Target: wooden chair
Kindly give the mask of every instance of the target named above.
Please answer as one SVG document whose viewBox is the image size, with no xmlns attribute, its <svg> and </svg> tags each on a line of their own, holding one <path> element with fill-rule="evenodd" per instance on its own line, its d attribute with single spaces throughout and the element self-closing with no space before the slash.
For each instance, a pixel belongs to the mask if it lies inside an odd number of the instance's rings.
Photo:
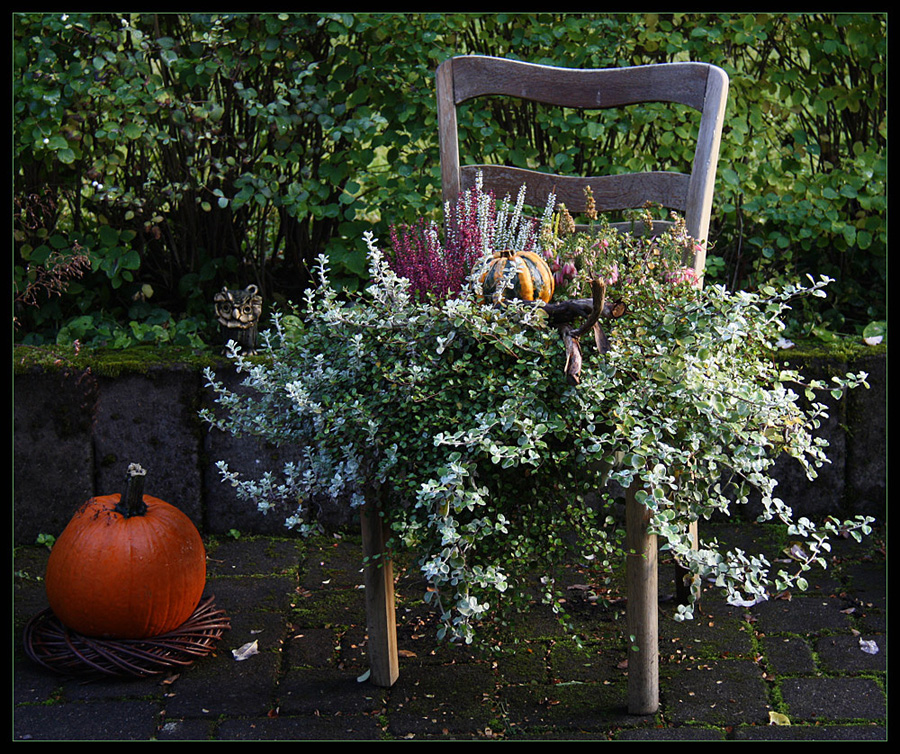
<svg viewBox="0 0 900 754">
<path fill-rule="evenodd" d="M 484 188 L 500 196 L 516 196 L 523 183 L 527 189 L 526 204 L 543 207 L 551 191 L 574 214 L 585 211 L 585 185 L 591 188 L 598 213 L 638 208 L 648 201 L 675 210 L 685 217 L 688 233 L 700 243 L 692 260 L 684 260 L 703 276 L 717 162 L 729 80 L 723 69 L 705 63 L 683 62 L 612 69 L 571 69 L 475 55 L 450 58 L 437 68 L 436 83 L 443 196 L 445 204 L 475 185 L 476 175 L 481 171 Z M 619 108 L 642 102 L 666 102 L 683 104 L 700 112 L 699 132 L 691 174 L 661 172 L 589 177 L 562 176 L 513 167 L 494 165 L 460 165 L 456 106 L 480 96 L 507 96 L 558 106 L 588 110 Z M 658 683 L 657 542 L 646 532 L 650 512 L 636 501 L 634 488 L 626 496 L 628 629 L 638 650 L 629 654 L 628 711 L 637 714 L 651 714 L 658 708 Z M 681 601 L 687 600 L 684 571 L 676 579 L 676 590 Z M 698 533 L 695 525 L 691 533 L 696 547 Z M 656 231 L 667 222 L 661 221 L 651 230 Z"/>
<path fill-rule="evenodd" d="M 689 234 L 703 245 L 692 261 L 697 274 L 702 274 L 729 77 L 722 69 L 706 63 L 683 62 L 609 69 L 570 69 L 477 55 L 450 58 L 437 68 L 436 81 L 443 201 L 453 203 L 460 192 L 474 186 L 476 174 L 481 171 L 485 188 L 500 196 L 515 196 L 524 183 L 527 187 L 526 204 L 542 207 L 552 190 L 573 214 L 584 211 L 584 186 L 590 185 L 599 213 L 638 208 L 648 201 L 683 213 Z M 701 112 L 698 140 L 691 174 L 658 171 L 645 173 L 591 177 L 562 176 L 513 167 L 493 165 L 460 165 L 456 106 L 480 96 L 507 96 L 558 106 L 588 110 L 615 108 L 645 102 L 666 102 L 683 104 Z"/>
</svg>

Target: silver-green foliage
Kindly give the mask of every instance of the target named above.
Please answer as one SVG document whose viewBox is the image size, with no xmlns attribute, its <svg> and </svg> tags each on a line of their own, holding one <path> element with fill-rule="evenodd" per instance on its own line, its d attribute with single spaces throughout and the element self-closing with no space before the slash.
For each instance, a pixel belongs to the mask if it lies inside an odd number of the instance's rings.
<svg viewBox="0 0 900 754">
<path fill-rule="evenodd" d="M 652 513 L 651 527 L 696 575 L 716 581 L 736 604 L 763 599 L 769 586 L 804 585 L 803 574 L 812 563 L 823 564 L 828 534 L 839 528 L 860 537 L 872 520 L 829 521 L 820 529 L 804 518 L 796 520 L 788 504 L 778 498 L 770 472 L 776 456 L 785 451 L 802 463 L 811 478 L 826 460 L 824 444 L 813 435 L 826 410 L 816 397 L 820 389 L 838 393 L 867 379 L 863 372 L 826 384 L 810 382 L 775 362 L 771 346 L 782 327 L 779 317 L 792 297 L 820 293 L 827 280 L 754 294 L 730 293 L 720 287 L 646 283 L 629 297 L 629 312 L 612 328 L 612 350 L 603 356 L 587 351 L 580 385 L 567 385 L 561 341 L 540 307 L 511 301 L 502 306 L 483 306 L 471 285 L 457 299 L 422 301 L 410 296 L 408 281 L 392 273 L 372 237 L 367 235 L 372 285 L 349 303 L 330 286 L 326 259 L 319 259 L 318 286 L 309 292 L 303 310 L 281 317 L 268 337 L 268 358 L 250 361 L 234 354 L 251 393 L 233 394 L 208 374 L 223 410 L 205 416 L 224 430 L 305 448 L 303 461 L 286 465 L 283 478 L 242 479 L 220 463 L 223 476 L 264 510 L 280 499 L 297 504 L 287 526 L 311 529 L 310 501 L 323 497 L 352 506 L 371 505 L 382 508 L 393 531 L 392 548 L 411 550 L 431 587 L 424 599 L 436 605 L 442 622 L 438 633 L 471 641 L 477 621 L 499 610 L 528 604 L 528 584 L 543 584 L 543 596 L 552 605 L 554 565 L 590 563 L 608 571 L 621 551 L 620 532 L 607 499 L 591 503 L 605 472 L 624 489 L 634 484 Z M 690 523 L 745 503 L 752 488 L 760 493 L 765 519 L 784 522 L 794 538 L 807 540 L 795 573 L 776 572 L 765 559 L 738 551 L 723 552 L 714 540 L 692 550 L 687 533 Z M 677 617 L 691 617 L 687 607 Z"/>
</svg>

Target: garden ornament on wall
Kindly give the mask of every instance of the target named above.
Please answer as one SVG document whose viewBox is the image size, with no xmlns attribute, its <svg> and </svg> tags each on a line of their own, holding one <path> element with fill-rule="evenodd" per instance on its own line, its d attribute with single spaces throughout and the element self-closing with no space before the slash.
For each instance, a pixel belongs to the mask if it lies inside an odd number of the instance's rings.
<svg viewBox="0 0 900 754">
<path fill-rule="evenodd" d="M 256 285 L 251 284 L 242 290 L 224 287 L 214 297 L 215 312 L 220 328 L 226 353 L 230 342 L 234 341 L 246 355 L 256 353 L 259 321 L 262 311 L 262 298 Z"/>
</svg>

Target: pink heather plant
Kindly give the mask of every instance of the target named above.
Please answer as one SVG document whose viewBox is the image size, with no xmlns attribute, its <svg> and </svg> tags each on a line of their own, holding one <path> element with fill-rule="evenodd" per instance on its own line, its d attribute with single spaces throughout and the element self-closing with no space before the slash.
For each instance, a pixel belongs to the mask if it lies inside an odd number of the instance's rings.
<svg viewBox="0 0 900 754">
<path fill-rule="evenodd" d="M 460 196 L 455 207 L 448 205 L 445 209 L 446 240 L 442 243 L 440 230 L 436 222 L 421 219 L 414 225 L 391 226 L 390 232 L 392 251 L 388 256 L 391 269 L 398 275 L 410 280 L 412 293 L 421 297 L 433 296 L 439 299 L 457 295 L 461 290 L 472 268 L 483 253 L 482 230 L 479 223 L 477 194 L 467 192 Z"/>
<path fill-rule="evenodd" d="M 395 273 L 410 280 L 413 292 L 421 296 L 432 295 L 440 298 L 459 292 L 471 265 L 466 266 L 465 259 L 457 255 L 451 256 L 446 253 L 441 243 L 438 229 L 435 223 L 421 220 L 415 225 L 392 226 L 390 231 L 393 253 L 390 257 L 390 264 Z"/>
<path fill-rule="evenodd" d="M 510 215 L 507 202 L 499 211 L 493 194 L 483 191 L 479 182 L 475 188 L 461 194 L 455 205 L 446 205 L 444 217 L 445 221 L 443 242 L 438 224 L 421 220 L 413 225 L 391 226 L 390 233 L 392 251 L 387 258 L 394 273 L 410 280 L 412 293 L 421 297 L 432 296 L 441 299 L 456 296 L 462 289 L 475 264 L 485 255 L 493 251 L 495 242 L 508 249 L 510 243 L 523 246 L 522 250 L 530 250 L 536 246 L 539 221 L 520 217 L 516 211 Z"/>
</svg>

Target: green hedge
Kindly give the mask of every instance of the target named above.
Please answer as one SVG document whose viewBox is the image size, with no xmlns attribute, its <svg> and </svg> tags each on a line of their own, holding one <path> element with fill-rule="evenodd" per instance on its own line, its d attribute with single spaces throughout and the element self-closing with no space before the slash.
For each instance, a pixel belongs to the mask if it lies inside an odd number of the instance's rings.
<svg viewBox="0 0 900 754">
<path fill-rule="evenodd" d="M 433 75 L 438 63 L 454 54 L 481 53 L 574 67 L 604 67 L 693 59 L 719 64 L 730 74 L 731 88 L 718 180 L 709 276 L 739 288 L 814 272 L 837 278 L 828 298 L 816 308 L 797 312 L 797 328 L 854 333 L 885 316 L 886 14 L 97 14 L 22 14 L 14 16 L 14 153 L 16 337 L 25 342 L 78 340 L 122 345 L 153 340 L 196 344 L 208 338 L 212 295 L 223 286 L 258 285 L 267 304 L 299 299 L 316 254 L 328 253 L 340 284 L 355 288 L 365 277 L 364 228 L 386 239 L 389 226 L 439 212 L 439 166 Z M 690 113 L 653 106 L 633 107 L 616 126 L 604 117 L 491 100 L 460 114 L 464 156 L 590 174 L 654 168 L 686 169 L 695 119 Z"/>
</svg>

